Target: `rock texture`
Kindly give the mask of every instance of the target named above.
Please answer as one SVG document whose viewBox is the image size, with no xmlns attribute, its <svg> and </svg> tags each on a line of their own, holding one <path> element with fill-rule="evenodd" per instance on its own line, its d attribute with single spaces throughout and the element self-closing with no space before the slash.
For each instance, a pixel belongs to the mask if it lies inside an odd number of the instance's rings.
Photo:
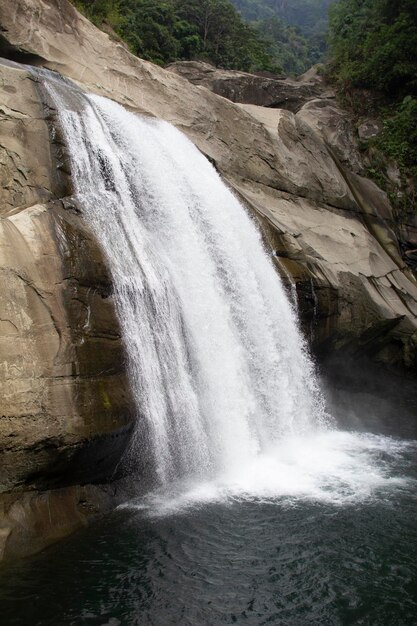
<svg viewBox="0 0 417 626">
<path fill-rule="evenodd" d="M 184 131 L 210 160 L 259 221 L 277 268 L 286 282 L 296 281 L 300 313 L 305 331 L 316 353 L 364 356 L 401 370 L 415 369 L 417 361 L 417 288 L 415 276 L 404 262 L 387 196 L 367 178 L 349 121 L 313 71 L 300 81 L 279 81 L 222 72 L 200 66 L 202 77 L 187 81 L 183 70 L 168 71 L 136 58 L 81 16 L 67 0 L 3 0 L 0 6 L 0 53 L 12 61 L 32 63 L 60 72 L 87 90 L 112 98 L 136 112 L 165 119 Z M 0 383 L 3 397 L 0 424 L 2 511 L 0 529 L 5 556 L 46 545 L 36 537 L 36 527 L 54 539 L 86 521 L 86 510 L 104 508 L 101 492 L 92 487 L 81 492 L 79 485 L 108 480 L 131 434 L 134 410 L 125 374 L 123 349 L 111 295 L 111 282 L 103 258 L 72 200 L 64 149 L 58 136 L 50 143 L 49 134 L 53 112 L 43 107 L 35 80 L 22 65 L 5 64 L 0 67 L 0 173 L 2 184 L 0 215 L 1 299 L 0 324 Z M 219 78 L 229 98 L 246 102 L 237 104 L 213 92 L 214 82 Z M 62 534 L 45 515 L 47 501 L 52 505 L 54 519 L 61 520 Z"/>
<path fill-rule="evenodd" d="M 308 183 L 308 191 L 297 198 L 291 194 L 242 181 L 239 191 L 268 223 L 267 235 L 274 250 L 277 264 L 284 265 L 297 282 L 301 316 L 312 343 L 320 353 L 332 353 L 341 349 L 357 357 L 366 356 L 387 364 L 414 368 L 416 360 L 416 339 L 417 291 L 415 278 L 403 261 L 395 233 L 392 211 L 386 196 L 374 183 L 349 170 L 338 156 L 343 154 L 343 142 L 348 142 L 348 134 L 340 140 L 330 124 L 325 124 L 322 133 L 318 132 L 319 121 L 307 123 L 304 108 L 296 115 L 286 111 L 275 111 L 249 105 L 241 105 L 263 123 L 270 133 L 271 142 L 282 155 L 289 145 L 285 162 Z M 334 200 L 343 188 L 345 182 L 354 205 L 336 206 Z M 333 102 L 326 114 L 335 125 L 339 120 L 339 112 L 332 114 Z M 356 153 L 352 150 L 348 155 L 353 162 Z"/>
<path fill-rule="evenodd" d="M 32 492 L 81 483 L 104 481 L 112 475 L 129 441 L 134 419 L 134 410 L 126 375 L 123 348 L 111 294 L 111 281 L 100 250 L 87 230 L 76 208 L 65 196 L 70 192 L 67 176 L 59 175 L 56 144 L 50 144 L 48 125 L 35 81 L 28 72 L 18 66 L 0 64 L 1 95 L 0 114 L 0 175 L 1 179 L 0 226 L 0 433 L 1 468 L 0 481 L 0 503 L 3 507 L 4 522 L 0 514 L 0 554 L 16 553 L 12 548 L 25 525 L 25 510 L 31 520 L 34 513 L 41 511 Z M 47 532 L 43 531 L 42 544 L 48 543 Z M 17 516 L 11 513 L 17 505 L 20 511 Z M 52 535 L 56 534 L 55 526 L 51 524 Z"/>
<path fill-rule="evenodd" d="M 243 103 L 274 108 L 284 108 L 296 112 L 311 98 L 321 95 L 322 89 L 319 88 L 316 74 L 310 71 L 297 80 L 286 78 L 274 78 L 235 71 L 218 69 L 207 63 L 196 61 L 183 61 L 170 64 L 167 69 L 185 78 L 195 85 L 202 85 L 214 93 L 224 97 L 236 103 Z"/>
</svg>

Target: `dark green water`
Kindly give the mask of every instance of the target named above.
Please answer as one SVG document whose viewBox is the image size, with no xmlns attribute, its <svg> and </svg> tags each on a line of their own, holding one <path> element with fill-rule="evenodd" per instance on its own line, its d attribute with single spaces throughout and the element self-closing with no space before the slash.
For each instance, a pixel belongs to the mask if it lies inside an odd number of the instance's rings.
<svg viewBox="0 0 417 626">
<path fill-rule="evenodd" d="M 115 511 L 104 520 L 37 556 L 0 570 L 0 621 L 1 625 L 143 625 L 190 624 L 363 625 L 417 625 L 417 501 L 415 488 L 417 475 L 417 449 L 415 444 L 397 447 L 384 438 L 379 441 L 371 466 L 368 450 L 365 464 L 357 473 L 357 465 L 364 460 L 364 449 L 352 456 L 352 466 L 337 458 L 338 467 L 343 463 L 336 482 L 329 481 L 329 462 L 325 482 L 316 480 L 314 498 L 302 493 L 270 497 L 217 494 L 213 501 L 161 508 L 154 502 Z M 372 488 L 363 490 L 367 474 Z M 390 476 L 407 478 L 392 483 Z M 327 446 L 327 456 L 335 461 Z M 297 468 L 288 463 L 298 477 Z"/>
</svg>

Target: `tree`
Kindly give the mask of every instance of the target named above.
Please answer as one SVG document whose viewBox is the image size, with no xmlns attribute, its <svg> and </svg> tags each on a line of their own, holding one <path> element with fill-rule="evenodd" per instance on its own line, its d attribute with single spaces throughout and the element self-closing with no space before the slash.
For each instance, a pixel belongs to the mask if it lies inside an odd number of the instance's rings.
<svg viewBox="0 0 417 626">
<path fill-rule="evenodd" d="M 246 70 L 276 70 L 267 49 L 267 45 L 256 31 L 244 22 L 229 0 L 76 0 L 76 4 L 98 25 L 103 22 L 107 22 L 121 38 L 126 41 L 133 52 L 143 58 L 162 65 L 180 59 L 204 58 L 216 65 L 226 68 Z"/>
<path fill-rule="evenodd" d="M 413 0 L 340 0 L 330 10 L 330 49 L 332 60 L 332 72 L 344 89 L 348 86 L 373 89 L 393 97 L 417 94 L 417 3 Z"/>
<path fill-rule="evenodd" d="M 281 64 L 286 72 L 294 74 L 300 74 L 316 63 L 323 61 L 327 50 L 326 34 L 327 28 L 327 15 L 328 7 L 336 0 L 231 0 L 244 18 L 248 20 L 262 36 L 266 38 L 269 43 L 268 50 L 275 62 Z"/>
</svg>

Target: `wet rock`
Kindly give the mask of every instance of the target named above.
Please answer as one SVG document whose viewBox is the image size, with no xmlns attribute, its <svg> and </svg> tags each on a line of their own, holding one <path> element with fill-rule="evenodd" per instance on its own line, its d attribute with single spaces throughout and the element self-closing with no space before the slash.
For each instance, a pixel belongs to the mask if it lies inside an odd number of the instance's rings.
<svg viewBox="0 0 417 626">
<path fill-rule="evenodd" d="M 10 552 L 15 530 L 11 519 L 20 525 L 19 553 L 34 550 L 29 537 L 25 548 L 24 529 L 32 525 L 30 511 L 36 512 L 38 505 L 19 505 L 15 502 L 42 502 L 41 494 L 50 488 L 106 481 L 113 477 L 131 436 L 135 417 L 135 410 L 126 375 L 124 348 L 112 297 L 112 284 L 102 253 L 68 197 L 60 200 L 59 194 L 70 190 L 65 178 L 57 172 L 53 144 L 35 82 L 25 69 L 3 65 L 0 69 L 2 92 L 0 126 L 0 174 L 2 181 L 0 212 L 0 392 L 2 398 L 0 416 L 0 507 L 13 500 L 14 508 L 7 521 L 0 514 L 0 529 L 5 554 Z M 58 531 L 53 529 L 42 538 L 42 546 L 65 533 L 65 525 Z M 67 514 L 67 507 L 62 504 L 62 516 Z"/>
</svg>

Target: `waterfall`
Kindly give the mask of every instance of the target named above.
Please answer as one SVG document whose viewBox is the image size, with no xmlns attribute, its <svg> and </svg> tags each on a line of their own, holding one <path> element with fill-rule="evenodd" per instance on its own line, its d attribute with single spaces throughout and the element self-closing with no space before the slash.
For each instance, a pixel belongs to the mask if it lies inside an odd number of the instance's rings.
<svg viewBox="0 0 417 626">
<path fill-rule="evenodd" d="M 88 94 L 42 70 L 41 79 L 55 105 L 69 152 L 76 198 L 86 221 L 104 251 L 112 276 L 116 303 L 128 359 L 129 375 L 138 410 L 138 431 L 146 431 L 146 449 L 142 437 L 137 437 L 135 454 L 151 456 L 157 483 L 163 485 L 179 477 L 209 478 L 229 468 L 242 466 L 289 434 L 307 434 L 325 428 L 327 419 L 312 363 L 297 324 L 296 316 L 252 218 L 224 183 L 212 165 L 184 135 L 167 122 L 136 116 L 108 99 Z"/>
</svg>

